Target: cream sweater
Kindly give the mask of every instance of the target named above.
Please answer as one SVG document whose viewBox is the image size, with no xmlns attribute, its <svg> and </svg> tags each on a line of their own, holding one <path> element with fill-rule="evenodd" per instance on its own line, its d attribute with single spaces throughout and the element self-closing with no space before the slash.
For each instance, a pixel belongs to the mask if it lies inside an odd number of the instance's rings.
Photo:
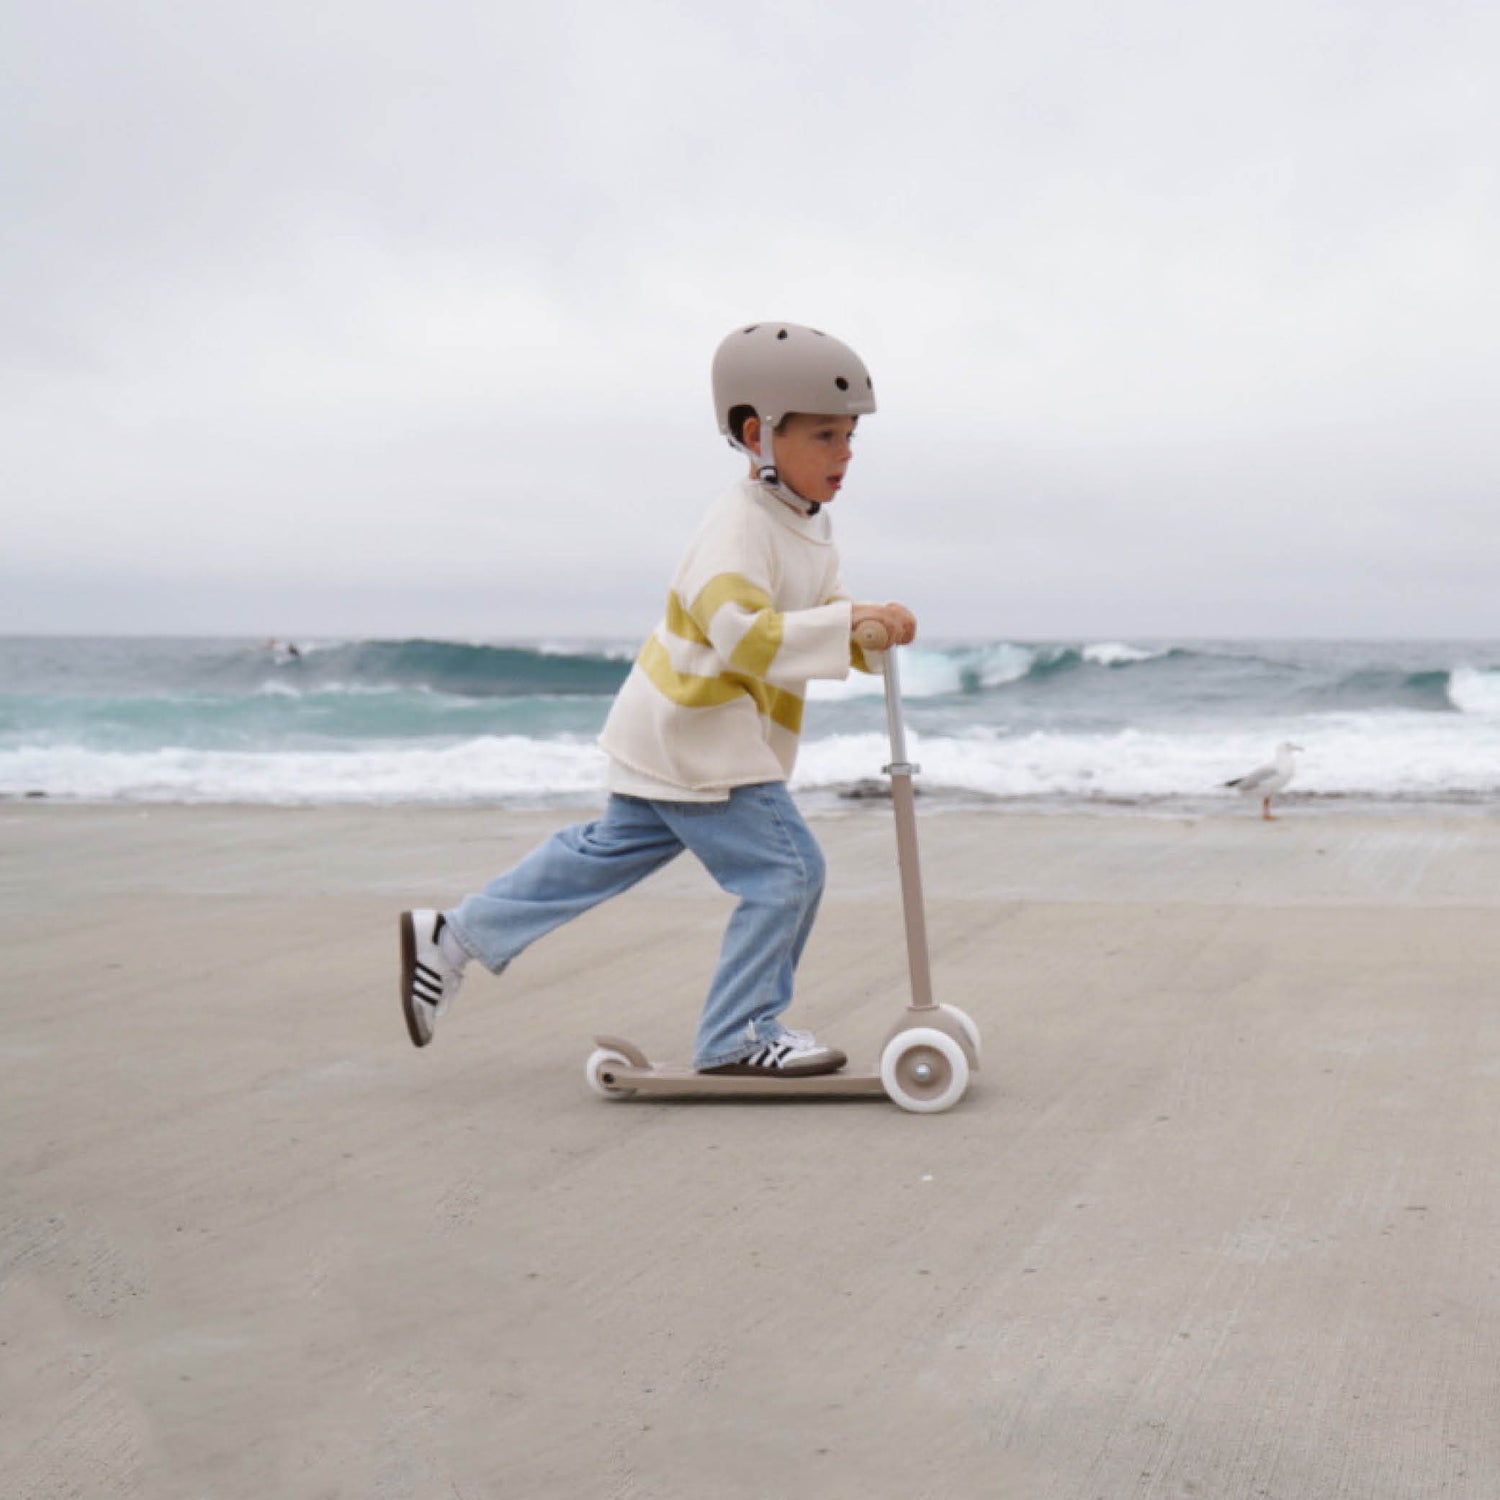
<svg viewBox="0 0 1500 1500">
<path fill-rule="evenodd" d="M 850 640 L 851 604 L 841 584 L 827 513 L 805 517 L 748 477 L 714 503 L 688 548 L 669 590 L 665 616 L 648 639 L 616 697 L 599 741 L 610 758 L 610 791 L 661 800 L 722 801 L 735 786 L 789 779 L 794 765 L 808 679 L 845 679 L 852 665 L 868 671 L 876 668 Z"/>
</svg>

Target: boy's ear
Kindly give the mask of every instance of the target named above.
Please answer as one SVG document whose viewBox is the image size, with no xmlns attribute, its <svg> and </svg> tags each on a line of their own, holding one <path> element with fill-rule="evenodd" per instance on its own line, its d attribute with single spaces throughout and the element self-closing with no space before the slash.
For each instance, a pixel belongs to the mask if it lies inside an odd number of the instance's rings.
<svg viewBox="0 0 1500 1500">
<path fill-rule="evenodd" d="M 741 431 L 741 443 L 753 452 L 759 452 L 761 432 L 761 421 L 758 416 L 753 414 L 746 417 L 743 423 Z"/>
</svg>

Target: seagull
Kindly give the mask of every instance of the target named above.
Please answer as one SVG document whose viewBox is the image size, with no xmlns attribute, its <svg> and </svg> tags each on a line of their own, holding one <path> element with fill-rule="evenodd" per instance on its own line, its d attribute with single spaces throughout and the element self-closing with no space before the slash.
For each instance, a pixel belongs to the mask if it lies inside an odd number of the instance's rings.
<svg viewBox="0 0 1500 1500">
<path fill-rule="evenodd" d="M 1273 762 L 1263 765 L 1240 777 L 1224 782 L 1225 786 L 1238 790 L 1242 795 L 1259 797 L 1262 805 L 1262 819 L 1269 821 L 1274 820 L 1270 807 L 1272 797 L 1288 784 L 1294 773 L 1293 753 L 1303 750 L 1301 745 L 1284 741 L 1277 747 Z"/>
</svg>

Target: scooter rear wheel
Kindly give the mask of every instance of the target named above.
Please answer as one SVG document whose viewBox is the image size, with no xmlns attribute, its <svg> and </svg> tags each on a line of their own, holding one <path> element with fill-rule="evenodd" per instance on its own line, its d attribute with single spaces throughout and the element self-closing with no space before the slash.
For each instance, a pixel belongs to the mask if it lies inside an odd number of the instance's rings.
<svg viewBox="0 0 1500 1500">
<path fill-rule="evenodd" d="M 585 1075 L 589 1086 L 594 1092 L 607 1099 L 618 1100 L 629 1098 L 636 1092 L 633 1088 L 621 1086 L 610 1081 L 614 1070 L 631 1067 L 631 1062 L 624 1054 L 611 1048 L 601 1048 L 594 1049 L 586 1062 Z"/>
<path fill-rule="evenodd" d="M 915 1027 L 900 1032 L 888 1042 L 882 1054 L 880 1070 L 882 1084 L 889 1097 L 902 1108 L 912 1112 L 940 1112 L 949 1109 L 964 1095 L 969 1081 L 969 1064 L 962 1045 L 945 1032 L 926 1027 Z"/>
</svg>

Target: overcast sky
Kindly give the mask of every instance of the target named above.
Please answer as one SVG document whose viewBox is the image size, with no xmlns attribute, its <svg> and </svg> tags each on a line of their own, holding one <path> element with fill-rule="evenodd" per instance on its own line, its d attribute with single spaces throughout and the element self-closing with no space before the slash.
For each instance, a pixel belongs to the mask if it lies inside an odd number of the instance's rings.
<svg viewBox="0 0 1500 1500">
<path fill-rule="evenodd" d="M 0 631 L 635 637 L 651 625 L 682 543 L 704 505 L 740 471 L 715 428 L 707 372 L 715 344 L 736 323 L 777 316 L 826 327 L 866 357 L 879 395 L 834 518 L 855 595 L 906 600 L 932 636 L 1500 635 L 1500 8 L 1483 1 L 1061 0 L 715 4 L 320 0 L 0 0 Z"/>
</svg>

